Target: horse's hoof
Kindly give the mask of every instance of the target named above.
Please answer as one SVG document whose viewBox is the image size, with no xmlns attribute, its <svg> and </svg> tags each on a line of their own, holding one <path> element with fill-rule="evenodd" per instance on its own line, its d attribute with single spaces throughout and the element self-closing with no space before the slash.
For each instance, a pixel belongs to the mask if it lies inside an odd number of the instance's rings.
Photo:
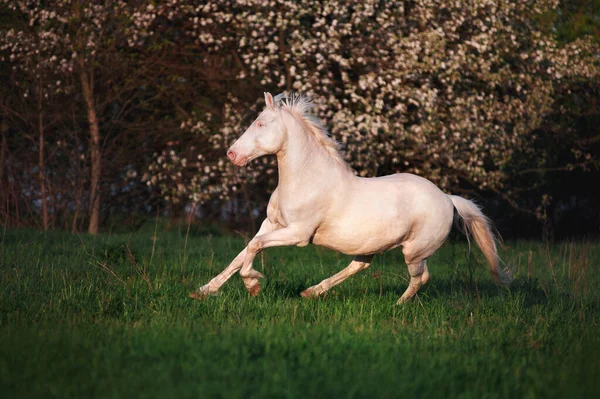
<svg viewBox="0 0 600 399">
<path fill-rule="evenodd" d="M 207 296 L 206 294 L 195 291 L 189 293 L 189 297 L 196 300 L 204 300 Z"/>
<path fill-rule="evenodd" d="M 190 293 L 189 292 L 189 297 L 196 300 L 203 300 L 207 298 L 209 296 L 216 296 L 218 295 L 218 291 L 211 292 L 210 290 L 204 287 L 201 287 L 201 288 L 197 290 Z"/>
<path fill-rule="evenodd" d="M 324 295 L 324 293 L 318 293 L 314 287 L 311 287 L 307 289 L 303 291 L 302 291 L 300 295 L 304 298 L 310 299 L 314 299 L 320 297 Z"/>
<path fill-rule="evenodd" d="M 257 296 L 260 290 L 260 286 L 259 282 L 257 278 L 251 278 L 247 279 L 244 279 L 244 284 L 249 294 L 253 297 Z"/>
<path fill-rule="evenodd" d="M 261 285 L 257 284 L 250 288 L 248 288 L 249 295 L 253 297 L 257 296 L 260 290 L 260 286 Z"/>
<path fill-rule="evenodd" d="M 255 284 L 252 284 L 246 285 L 246 288 L 250 296 L 253 297 L 257 296 L 260 291 L 260 285 L 257 280 Z"/>
<path fill-rule="evenodd" d="M 397 306 L 401 306 L 404 305 L 410 301 L 414 297 L 405 297 L 403 296 L 399 298 L 395 305 Z"/>
</svg>

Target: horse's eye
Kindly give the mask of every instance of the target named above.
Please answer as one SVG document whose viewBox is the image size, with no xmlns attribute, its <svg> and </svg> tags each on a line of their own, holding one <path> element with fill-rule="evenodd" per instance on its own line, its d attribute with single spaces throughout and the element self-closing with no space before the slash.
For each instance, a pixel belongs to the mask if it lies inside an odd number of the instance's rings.
<svg viewBox="0 0 600 399">
<path fill-rule="evenodd" d="M 256 122 L 256 126 L 258 127 L 262 127 L 264 126 L 264 122 L 259 120 L 259 121 Z"/>
</svg>

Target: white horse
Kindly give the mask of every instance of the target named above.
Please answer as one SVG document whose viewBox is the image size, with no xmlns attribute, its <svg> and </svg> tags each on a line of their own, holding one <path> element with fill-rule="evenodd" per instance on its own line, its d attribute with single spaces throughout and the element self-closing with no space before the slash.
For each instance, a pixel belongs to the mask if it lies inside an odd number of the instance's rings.
<svg viewBox="0 0 600 399">
<path fill-rule="evenodd" d="M 398 174 L 375 178 L 363 178 L 355 176 L 338 151 L 338 144 L 329 137 L 323 125 L 309 113 L 313 105 L 306 97 L 297 95 L 285 97 L 281 95 L 274 100 L 271 94 L 265 93 L 266 108 L 239 139 L 228 149 L 227 156 L 237 166 L 244 166 L 254 159 L 267 154 L 276 154 L 278 163 L 279 182 L 267 205 L 267 216 L 256 235 L 228 266 L 219 275 L 190 295 L 197 299 L 216 294 L 220 287 L 238 270 L 250 295 L 255 296 L 260 291 L 259 278 L 265 277 L 252 267 L 253 260 L 259 251 L 269 247 L 290 245 L 305 246 L 311 242 L 355 257 L 348 267 L 302 292 L 302 297 L 317 297 L 356 273 L 369 267 L 374 254 L 401 246 L 410 276 L 409 286 L 397 303 L 401 303 L 411 299 L 429 278 L 427 260 L 445 241 L 453 223 L 455 209 L 462 219 L 468 233 L 472 235 L 485 256 L 496 283 L 508 284 L 510 275 L 500 268 L 495 239 L 490 221 L 473 202 L 457 196 L 445 194 L 429 180 L 412 174 Z"/>
</svg>

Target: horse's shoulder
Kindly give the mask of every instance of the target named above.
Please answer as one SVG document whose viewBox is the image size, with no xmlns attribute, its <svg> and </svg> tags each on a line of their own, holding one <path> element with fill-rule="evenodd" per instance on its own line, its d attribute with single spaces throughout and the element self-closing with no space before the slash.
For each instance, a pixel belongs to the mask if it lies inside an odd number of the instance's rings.
<svg viewBox="0 0 600 399">
<path fill-rule="evenodd" d="M 275 188 L 275 189 L 271 195 L 269 201 L 268 206 L 271 206 L 272 204 L 276 207 L 279 201 L 279 186 Z"/>
<path fill-rule="evenodd" d="M 277 187 L 271 195 L 267 206 L 267 217 L 272 223 L 276 223 L 278 219 L 279 211 L 279 196 L 278 189 Z"/>
</svg>

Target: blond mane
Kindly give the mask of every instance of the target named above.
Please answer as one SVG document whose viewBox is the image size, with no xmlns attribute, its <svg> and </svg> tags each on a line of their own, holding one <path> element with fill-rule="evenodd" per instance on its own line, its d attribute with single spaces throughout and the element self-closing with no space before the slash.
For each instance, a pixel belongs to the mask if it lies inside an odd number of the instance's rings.
<svg viewBox="0 0 600 399">
<path fill-rule="evenodd" d="M 316 105 L 306 96 L 296 93 L 287 94 L 282 93 L 274 97 L 275 103 L 292 114 L 305 128 L 327 152 L 331 158 L 344 167 L 350 170 L 350 166 L 346 163 L 340 150 L 340 143 L 331 138 L 326 128 L 320 120 L 310 112 Z"/>
</svg>

